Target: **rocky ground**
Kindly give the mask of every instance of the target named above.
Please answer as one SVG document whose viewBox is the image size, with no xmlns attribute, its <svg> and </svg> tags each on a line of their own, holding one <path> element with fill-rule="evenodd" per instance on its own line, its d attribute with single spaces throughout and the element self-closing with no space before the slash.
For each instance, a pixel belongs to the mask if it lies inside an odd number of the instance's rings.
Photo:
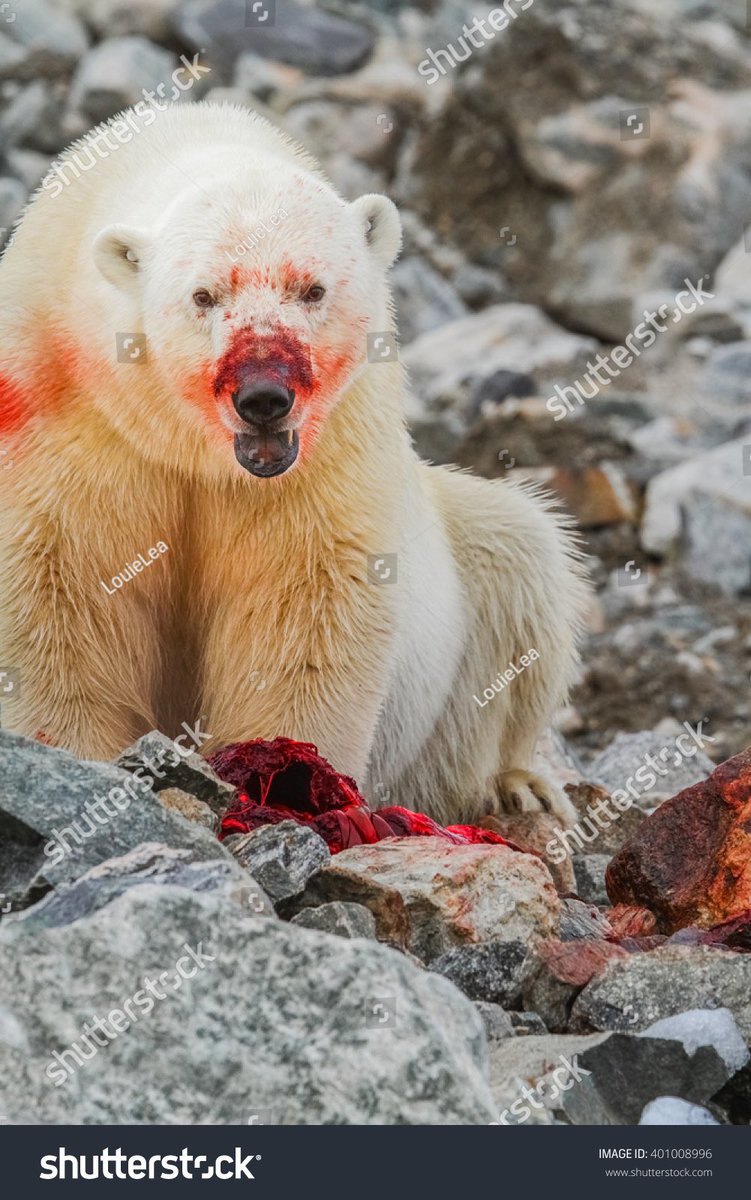
<svg viewBox="0 0 751 1200">
<path fill-rule="evenodd" d="M 8 1121 L 17 1123 L 524 1124 L 748 1123 L 751 1116 L 751 846 L 749 842 L 751 755 L 739 756 L 706 778 L 711 762 L 699 754 L 680 768 L 688 788 L 647 815 L 655 797 L 607 816 L 606 789 L 583 783 L 567 785 L 581 822 L 565 835 L 546 814 L 488 819 L 510 845 L 453 845 L 437 837 L 391 838 L 332 854 L 319 834 L 291 819 L 218 841 L 220 821 L 235 792 L 196 753 L 187 759 L 161 734 L 142 738 L 114 764 L 90 763 L 11 733 L 0 732 L 0 879 L 3 915 L 0 925 L 0 1098 Z M 626 738 L 600 769 L 620 777 L 645 746 Z M 559 779 L 568 770 L 557 743 Z"/>
<path fill-rule="evenodd" d="M 246 26 L 242 0 L 16 0 L 0 7 L 0 237 L 7 240 L 25 200 L 69 141 L 146 93 L 169 98 L 181 54 L 211 68 L 177 102 L 225 99 L 254 107 L 307 144 L 347 197 L 382 189 L 401 206 L 406 250 L 393 272 L 401 345 L 414 384 L 409 423 L 422 454 L 494 477 L 533 477 L 555 490 L 581 526 L 598 592 L 578 686 L 541 753 L 543 767 L 569 788 L 584 821 L 604 794 L 634 800 L 557 859 L 544 818 L 517 818 L 500 831 L 538 856 L 487 847 L 449 848 L 419 838 L 346 851 L 327 864 L 321 846 L 285 827 L 229 852 L 214 837 L 222 791 L 186 775 L 132 806 L 52 866 L 42 847 L 93 793 L 120 786 L 123 775 L 2 734 L 0 889 L 5 898 L 0 1012 L 3 1112 L 21 1121 L 245 1121 L 255 1113 L 280 1122 L 492 1122 L 566 1055 L 591 1072 L 541 1108 L 525 1099 L 507 1119 L 531 1122 L 750 1121 L 748 1044 L 751 1037 L 747 804 L 750 768 L 742 756 L 705 783 L 714 766 L 751 744 L 751 34 L 744 0 L 539 0 L 432 85 L 417 67 L 491 7 L 462 0 L 337 0 L 312 6 L 276 0 L 271 26 Z M 86 1020 L 136 991 L 143 973 L 169 971 L 187 940 L 216 956 L 206 969 L 57 1088 L 44 1073 L 53 1049 L 69 1046 Z M 598 354 L 617 367 L 558 421 L 549 402 L 585 380 Z M 618 364 L 618 350 L 665 305 L 661 327 L 628 366 Z M 694 312 L 675 318 L 686 281 L 703 289 Z"/>
</svg>

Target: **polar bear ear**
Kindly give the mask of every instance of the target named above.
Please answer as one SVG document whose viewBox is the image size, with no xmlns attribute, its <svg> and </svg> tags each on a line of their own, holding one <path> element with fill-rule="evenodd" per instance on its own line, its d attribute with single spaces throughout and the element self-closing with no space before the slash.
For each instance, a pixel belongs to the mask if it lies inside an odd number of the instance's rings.
<svg viewBox="0 0 751 1200">
<path fill-rule="evenodd" d="M 149 235 L 145 230 L 123 225 L 112 225 L 101 231 L 95 239 L 93 247 L 94 260 L 102 275 L 110 282 L 122 290 L 130 290 L 137 280 L 142 253 L 150 243 Z"/>
<path fill-rule="evenodd" d="M 369 194 L 359 198 L 352 203 L 351 207 L 362 221 L 366 240 L 379 262 L 386 268 L 390 267 L 398 255 L 402 241 L 401 224 L 397 208 L 386 196 L 378 194 Z"/>
</svg>

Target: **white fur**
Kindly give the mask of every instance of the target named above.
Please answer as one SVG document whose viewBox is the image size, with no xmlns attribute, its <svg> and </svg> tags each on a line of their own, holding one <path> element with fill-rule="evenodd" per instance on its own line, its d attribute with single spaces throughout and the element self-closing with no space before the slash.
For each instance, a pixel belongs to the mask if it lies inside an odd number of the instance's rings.
<svg viewBox="0 0 751 1200">
<path fill-rule="evenodd" d="M 347 205 L 306 153 L 253 114 L 229 107 L 190 104 L 172 110 L 57 194 L 53 179 L 37 194 L 0 266 L 0 339 L 6 358 L 0 417 L 23 414 L 7 436 L 16 466 L 0 475 L 0 661 L 23 672 L 22 698 L 2 711 L 5 722 L 91 757 L 113 755 L 154 724 L 170 733 L 200 713 L 217 746 L 238 739 L 285 735 L 316 743 L 335 766 L 368 786 L 373 797 L 424 809 L 444 820 L 474 819 L 490 805 L 571 809 L 529 773 L 534 742 L 573 680 L 577 636 L 587 601 L 575 542 L 547 498 L 507 482 L 489 482 L 418 462 L 404 428 L 405 379 L 399 362 L 369 363 L 365 337 L 394 327 L 386 271 L 400 248 L 399 216 L 386 197 L 368 196 Z M 299 389 L 290 418 L 300 437 L 300 459 L 274 480 L 251 477 L 235 460 L 232 437 L 238 422 L 227 392 L 214 387 L 219 367 L 247 335 L 257 348 L 277 332 L 306 348 L 315 386 Z M 161 539 L 170 551 L 112 599 L 98 582 Z M 484 708 L 472 697 L 533 646 L 540 660 Z M 137 365 L 116 361 L 115 334 L 145 332 L 149 354 Z M 283 209 L 289 214 L 232 271 L 236 245 Z M 368 579 L 368 559 L 386 553 L 398 555 L 398 583 L 379 585 Z M 299 276 L 326 286 L 322 303 L 305 304 L 295 282 Z M 199 313 L 192 295 L 208 287 L 218 296 L 215 308 Z M 87 148 L 84 141 L 63 159 L 68 165 Z"/>
</svg>

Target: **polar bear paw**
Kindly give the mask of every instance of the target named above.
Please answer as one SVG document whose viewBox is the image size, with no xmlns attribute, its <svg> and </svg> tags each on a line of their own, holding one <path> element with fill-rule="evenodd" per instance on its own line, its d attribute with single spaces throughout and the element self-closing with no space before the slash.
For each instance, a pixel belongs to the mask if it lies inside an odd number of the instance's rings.
<svg viewBox="0 0 751 1200">
<path fill-rule="evenodd" d="M 541 777 L 524 769 L 513 769 L 504 772 L 497 777 L 496 786 L 499 811 L 509 814 L 536 812 L 545 812 L 554 817 L 565 827 L 572 826 L 577 822 L 577 813 L 571 801 Z"/>
</svg>

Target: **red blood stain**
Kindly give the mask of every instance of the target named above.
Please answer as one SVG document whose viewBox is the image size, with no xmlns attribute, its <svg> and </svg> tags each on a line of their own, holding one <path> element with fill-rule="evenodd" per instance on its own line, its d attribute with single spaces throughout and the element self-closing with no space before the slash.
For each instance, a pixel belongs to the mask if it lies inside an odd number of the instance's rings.
<svg viewBox="0 0 751 1200">
<path fill-rule="evenodd" d="M 19 431 L 24 425 L 30 414 L 30 406 L 27 397 L 16 382 L 5 377 L 0 377 L 0 436 L 9 436 Z"/>
<path fill-rule="evenodd" d="M 76 398 L 101 387 L 103 378 L 107 377 L 107 365 L 85 355 L 76 344 L 62 342 L 59 338 L 45 342 L 44 355 L 24 369 L 28 382 L 22 383 L 7 376 L 0 376 L 0 436 L 10 436 L 21 432 L 31 418 L 47 418 L 59 412 Z"/>
<path fill-rule="evenodd" d="M 213 390 L 217 397 L 235 391 L 246 381 L 257 375 L 291 389 L 297 393 L 310 394 L 314 387 L 310 350 L 293 335 L 287 332 L 281 332 L 270 335 L 258 335 L 246 327 L 234 336 L 228 349 L 218 363 Z"/>
<path fill-rule="evenodd" d="M 301 294 L 318 282 L 317 276 L 307 269 L 301 268 L 289 260 L 284 260 L 280 266 L 280 279 L 283 290 L 289 294 Z"/>
</svg>

